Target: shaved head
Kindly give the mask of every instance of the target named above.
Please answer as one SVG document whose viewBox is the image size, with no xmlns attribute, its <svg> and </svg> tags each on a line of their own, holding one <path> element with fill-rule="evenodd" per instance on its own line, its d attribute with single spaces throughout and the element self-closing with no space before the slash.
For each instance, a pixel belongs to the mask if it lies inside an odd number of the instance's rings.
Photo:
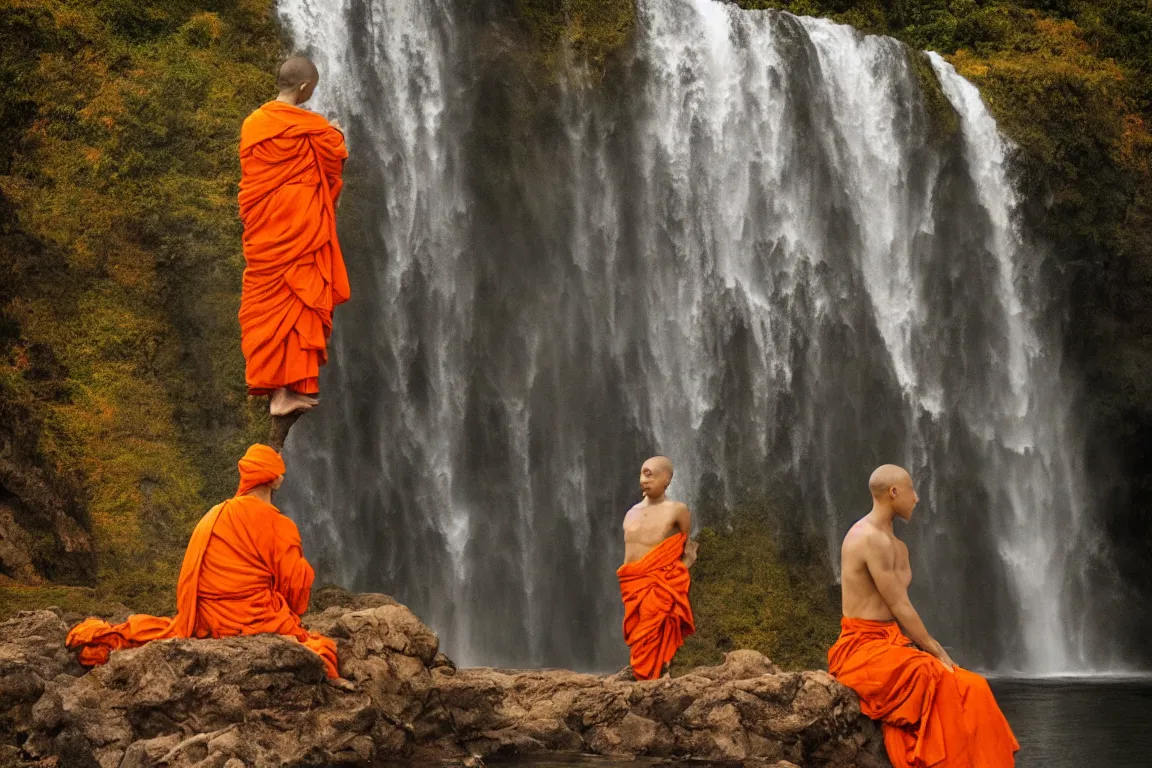
<svg viewBox="0 0 1152 768">
<path fill-rule="evenodd" d="M 886 464 L 875 469 L 869 479 L 869 490 L 874 498 L 884 497 L 893 486 L 911 486 L 912 482 L 910 474 L 903 468 L 896 465 Z"/>
<path fill-rule="evenodd" d="M 640 471 L 641 489 L 645 496 L 651 500 L 663 500 L 665 491 L 672 480 L 673 472 L 673 465 L 670 459 L 664 456 L 654 456 L 645 461 Z"/>
<path fill-rule="evenodd" d="M 277 78 L 277 88 L 282 92 L 297 88 L 302 84 L 318 82 L 319 77 L 318 70 L 310 59 L 302 56 L 296 56 L 288 59 L 281 65 Z"/>
<path fill-rule="evenodd" d="M 655 456 L 647 460 L 644 464 L 644 466 L 650 467 L 654 470 L 667 474 L 670 479 L 673 475 L 674 469 L 672 461 L 668 458 L 664 456 Z"/>
<path fill-rule="evenodd" d="M 889 464 L 878 467 L 869 478 L 869 489 L 873 499 L 873 513 L 883 509 L 906 521 L 910 520 L 913 510 L 920 500 L 913 486 L 913 481 L 908 471 L 896 465 Z"/>
</svg>

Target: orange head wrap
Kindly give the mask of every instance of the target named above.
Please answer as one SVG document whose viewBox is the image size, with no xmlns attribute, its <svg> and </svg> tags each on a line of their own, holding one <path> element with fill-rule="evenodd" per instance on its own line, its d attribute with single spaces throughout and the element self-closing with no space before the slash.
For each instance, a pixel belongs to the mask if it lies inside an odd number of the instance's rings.
<svg viewBox="0 0 1152 768">
<path fill-rule="evenodd" d="M 238 463 L 240 475 L 240 483 L 235 496 L 243 495 L 254 488 L 271 482 L 286 472 L 286 467 L 280 455 L 270 447 L 262 444 L 254 444 L 248 450 L 244 456 Z"/>
</svg>

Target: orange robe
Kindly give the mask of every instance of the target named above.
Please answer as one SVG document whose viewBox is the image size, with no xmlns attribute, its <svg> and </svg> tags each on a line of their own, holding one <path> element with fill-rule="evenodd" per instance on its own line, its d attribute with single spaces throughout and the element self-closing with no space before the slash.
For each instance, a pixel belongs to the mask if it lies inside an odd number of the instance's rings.
<svg viewBox="0 0 1152 768">
<path fill-rule="evenodd" d="M 350 287 L 336 231 L 335 204 L 341 190 L 343 165 L 348 155 L 342 134 L 317 113 L 274 100 L 257 109 L 243 122 L 240 145 L 241 179 L 239 197 L 240 215 L 244 226 L 243 247 L 245 262 L 240 309 L 241 345 L 246 361 L 246 381 L 251 395 L 266 395 L 283 386 L 308 395 L 318 393 L 319 368 L 326 363 L 334 306 L 349 300 Z"/>
<path fill-rule="evenodd" d="M 212 508 L 194 530 L 184 558 L 177 589 L 177 614 L 174 618 L 143 615 L 131 615 L 125 623 L 114 625 L 91 617 L 72 629 L 66 641 L 69 648 L 78 649 L 80 662 L 89 667 L 105 663 L 111 651 L 140 646 L 152 640 L 172 638 L 212 638 L 270 633 L 292 636 L 322 657 L 329 677 L 338 677 L 335 641 L 303 629 L 298 616 L 306 611 L 315 572 L 304 558 L 297 526 L 275 507 L 252 496 L 238 496 Z"/>
<path fill-rule="evenodd" d="M 688 569 L 681 561 L 688 536 L 680 533 L 666 539 L 639 561 L 623 565 L 617 571 L 625 612 L 623 623 L 624 639 L 630 647 L 630 663 L 636 679 L 646 680 L 658 678 L 666 664 L 670 663 L 685 637 L 694 633 L 694 620 L 689 600 L 690 575 Z"/>
<path fill-rule="evenodd" d="M 829 652 L 829 671 L 835 678 L 858 694 L 863 714 L 881 721 L 887 753 L 894 768 L 998 768 L 1014 766 L 1014 753 L 1020 748 L 984 677 L 958 667 L 951 673 L 933 656 L 914 647 L 914 643 L 901 632 L 896 622 L 843 618 L 841 635 Z"/>
</svg>

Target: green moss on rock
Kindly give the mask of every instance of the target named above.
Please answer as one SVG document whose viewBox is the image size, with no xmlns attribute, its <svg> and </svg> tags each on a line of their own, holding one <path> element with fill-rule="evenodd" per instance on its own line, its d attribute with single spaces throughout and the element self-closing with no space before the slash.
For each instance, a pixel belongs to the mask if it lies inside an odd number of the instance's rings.
<svg viewBox="0 0 1152 768">
<path fill-rule="evenodd" d="M 955 109 L 945 95 L 935 71 L 927 55 L 923 52 L 907 48 L 908 62 L 919 83 L 922 100 L 929 122 L 930 137 L 935 142 L 941 144 L 948 142 L 958 133 L 960 126 L 960 119 Z"/>
<path fill-rule="evenodd" d="M 691 599 L 698 632 L 689 638 L 674 660 L 673 674 L 680 674 L 696 666 L 720 663 L 724 653 L 738 648 L 761 651 L 784 669 L 827 668 L 826 652 L 838 635 L 840 614 L 830 567 L 820 548 L 807 541 L 796 542 L 794 552 L 783 548 L 768 521 L 775 518 L 762 507 L 744 507 L 733 514 L 728 525 L 700 531 L 698 558 L 692 569 Z"/>
<path fill-rule="evenodd" d="M 565 50 L 570 50 L 596 72 L 602 71 L 611 56 L 625 47 L 630 40 L 636 23 L 635 3 L 631 0 L 515 0 L 519 16 L 529 31 L 548 67 L 552 70 Z"/>
</svg>

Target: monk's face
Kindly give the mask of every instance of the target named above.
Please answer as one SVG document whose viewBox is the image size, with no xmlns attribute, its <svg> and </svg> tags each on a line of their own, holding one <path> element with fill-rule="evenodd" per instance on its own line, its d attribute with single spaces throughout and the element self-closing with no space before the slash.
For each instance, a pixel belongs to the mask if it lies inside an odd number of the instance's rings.
<svg viewBox="0 0 1152 768">
<path fill-rule="evenodd" d="M 278 490 L 281 486 L 284 480 L 284 475 L 280 475 L 274 480 L 270 484 L 273 491 Z"/>
<path fill-rule="evenodd" d="M 893 510 L 897 516 L 906 521 L 910 520 L 914 509 L 919 500 L 911 478 L 908 477 L 890 488 L 889 492 Z"/>
<path fill-rule="evenodd" d="M 640 477 L 641 490 L 646 497 L 658 499 L 666 490 L 671 480 L 671 475 L 659 461 L 649 459 L 642 467 Z"/>
</svg>

